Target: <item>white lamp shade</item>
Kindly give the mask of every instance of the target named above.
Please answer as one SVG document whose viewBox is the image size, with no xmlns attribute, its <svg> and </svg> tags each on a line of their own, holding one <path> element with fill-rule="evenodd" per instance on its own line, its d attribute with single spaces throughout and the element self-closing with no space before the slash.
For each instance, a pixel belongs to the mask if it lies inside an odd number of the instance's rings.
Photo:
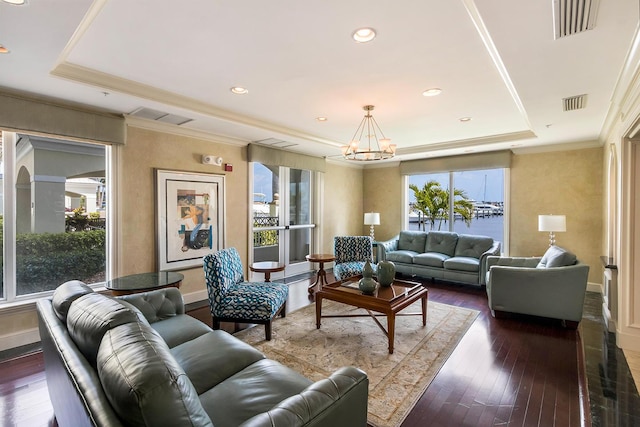
<svg viewBox="0 0 640 427">
<path fill-rule="evenodd" d="M 367 225 L 379 225 L 380 223 L 380 214 L 378 213 L 370 212 L 364 214 L 364 224 Z"/>
<path fill-rule="evenodd" d="M 550 232 L 566 232 L 566 215 L 538 215 L 538 227 L 539 231 Z"/>
</svg>

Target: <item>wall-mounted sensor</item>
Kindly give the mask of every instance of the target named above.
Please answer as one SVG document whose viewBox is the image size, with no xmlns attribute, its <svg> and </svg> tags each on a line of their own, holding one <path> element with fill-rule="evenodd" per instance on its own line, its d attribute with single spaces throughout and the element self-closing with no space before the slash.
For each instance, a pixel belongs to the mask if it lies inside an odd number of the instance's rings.
<svg viewBox="0 0 640 427">
<path fill-rule="evenodd" d="M 211 155 L 203 155 L 202 158 L 202 163 L 205 164 L 221 166 L 223 162 L 223 158 L 219 156 Z"/>
</svg>

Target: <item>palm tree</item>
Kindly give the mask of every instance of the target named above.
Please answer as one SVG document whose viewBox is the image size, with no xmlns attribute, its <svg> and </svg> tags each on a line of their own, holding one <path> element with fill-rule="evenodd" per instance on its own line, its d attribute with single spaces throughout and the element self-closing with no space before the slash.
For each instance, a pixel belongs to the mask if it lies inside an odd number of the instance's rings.
<svg viewBox="0 0 640 427">
<path fill-rule="evenodd" d="M 422 189 L 414 184 L 410 184 L 409 187 L 414 193 L 416 201 L 414 208 L 423 214 L 425 219 L 429 221 L 432 230 L 435 229 L 435 222 L 439 221 L 437 230 L 440 230 L 443 221 L 449 219 L 449 200 L 450 194 L 448 189 L 443 190 L 437 181 L 431 180 L 424 184 Z M 454 189 L 454 214 L 459 214 L 469 227 L 473 217 L 473 205 L 468 199 L 466 193 L 462 190 L 458 189 Z"/>
</svg>

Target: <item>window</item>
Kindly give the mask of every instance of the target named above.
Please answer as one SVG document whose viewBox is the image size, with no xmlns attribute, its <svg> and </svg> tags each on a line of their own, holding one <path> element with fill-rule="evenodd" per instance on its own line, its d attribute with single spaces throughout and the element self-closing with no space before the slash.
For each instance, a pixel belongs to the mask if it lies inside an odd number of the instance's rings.
<svg viewBox="0 0 640 427">
<path fill-rule="evenodd" d="M 252 166 L 253 208 L 253 237 L 252 241 L 253 261 L 276 261 L 287 266 L 286 271 L 287 276 L 298 274 L 309 270 L 309 264 L 305 258 L 313 246 L 313 230 L 315 226 L 312 216 L 313 184 L 313 171 L 277 166 L 272 166 L 254 162 Z"/>
<path fill-rule="evenodd" d="M 105 145 L 67 141 L 31 135 L 2 132 L 2 185 L 0 189 L 0 212 L 2 223 L 2 281 L 0 285 L 0 299 L 5 302 L 29 299 L 51 291 L 65 281 L 77 279 L 89 284 L 105 282 L 106 268 L 107 213 L 109 178 L 106 172 L 109 147 Z"/>
<path fill-rule="evenodd" d="M 473 234 L 487 236 L 504 243 L 504 168 L 494 169 L 450 172 L 430 174 L 412 175 L 408 177 L 407 200 L 409 201 L 408 230 L 431 230 L 454 231 L 460 234 Z"/>
</svg>

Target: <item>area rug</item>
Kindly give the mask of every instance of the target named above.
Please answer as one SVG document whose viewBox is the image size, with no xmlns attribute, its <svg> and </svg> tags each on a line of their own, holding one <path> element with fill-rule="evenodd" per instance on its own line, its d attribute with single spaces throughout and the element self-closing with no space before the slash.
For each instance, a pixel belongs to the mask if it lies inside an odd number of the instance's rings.
<svg viewBox="0 0 640 427">
<path fill-rule="evenodd" d="M 399 426 L 413 407 L 478 315 L 478 311 L 432 302 L 428 302 L 427 327 L 422 326 L 421 316 L 396 316 L 394 354 L 388 354 L 388 339 L 370 317 L 322 319 L 321 329 L 316 329 L 314 303 L 289 314 L 283 319 L 277 318 L 273 325 L 273 336 L 271 341 L 265 341 L 264 327 L 258 326 L 241 331 L 234 335 L 259 349 L 269 358 L 276 360 L 314 381 L 326 378 L 340 367 L 349 365 L 358 367 L 367 373 L 369 380 L 368 422 L 377 427 Z M 338 314 L 366 314 L 364 310 L 331 301 L 323 300 L 323 315 Z M 419 301 L 400 313 L 420 313 Z M 384 317 L 379 320 L 386 325 Z"/>
</svg>

